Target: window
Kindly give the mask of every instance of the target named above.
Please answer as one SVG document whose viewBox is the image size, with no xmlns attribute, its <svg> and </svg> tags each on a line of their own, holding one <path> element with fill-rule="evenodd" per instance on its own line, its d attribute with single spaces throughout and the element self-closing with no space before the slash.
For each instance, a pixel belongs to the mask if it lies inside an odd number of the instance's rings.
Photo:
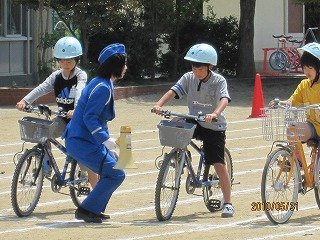
<svg viewBox="0 0 320 240">
<path fill-rule="evenodd" d="M 21 35 L 22 33 L 22 23 L 21 19 L 22 13 L 22 9 L 21 5 L 13 5 L 10 0 L 7 3 L 7 35 Z"/>
<path fill-rule="evenodd" d="M 303 13 L 304 11 L 303 6 L 304 5 L 295 3 L 293 0 L 289 0 L 288 3 L 288 32 L 291 33 L 299 33 L 303 32 Z"/>
<path fill-rule="evenodd" d="M 4 25 L 3 27 L 4 19 L 3 21 L 4 12 L 3 1 L 0 0 L 0 35 L 1 37 L 4 33 Z"/>
<path fill-rule="evenodd" d="M 286 0 L 285 3 L 285 22 L 286 20 L 285 30 L 286 34 L 293 36 L 295 38 L 299 39 L 303 37 L 304 27 L 304 5 L 302 4 L 298 4 L 293 0 Z"/>
</svg>

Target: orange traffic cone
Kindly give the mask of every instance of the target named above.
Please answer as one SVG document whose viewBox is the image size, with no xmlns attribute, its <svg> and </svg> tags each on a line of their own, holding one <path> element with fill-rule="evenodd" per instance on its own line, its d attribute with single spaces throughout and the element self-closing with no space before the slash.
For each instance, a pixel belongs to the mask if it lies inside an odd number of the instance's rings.
<svg viewBox="0 0 320 240">
<path fill-rule="evenodd" d="M 263 116 L 261 109 L 262 108 L 264 108 L 264 98 L 262 88 L 261 79 L 260 74 L 256 74 L 255 81 L 254 91 L 253 95 L 252 104 L 252 111 L 250 116 L 248 117 L 254 118 Z"/>
</svg>

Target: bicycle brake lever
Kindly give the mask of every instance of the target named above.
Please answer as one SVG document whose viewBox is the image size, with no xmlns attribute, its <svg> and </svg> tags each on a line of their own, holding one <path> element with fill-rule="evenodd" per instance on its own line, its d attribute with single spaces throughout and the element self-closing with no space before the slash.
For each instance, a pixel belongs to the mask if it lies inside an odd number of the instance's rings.
<svg viewBox="0 0 320 240">
<path fill-rule="evenodd" d="M 26 107 L 22 110 L 26 112 L 31 112 L 33 108 L 32 105 L 29 105 L 25 106 Z"/>
<path fill-rule="evenodd" d="M 163 116 L 165 117 L 163 118 L 169 119 L 171 115 L 171 112 L 168 110 L 164 111 L 160 114 Z"/>
</svg>

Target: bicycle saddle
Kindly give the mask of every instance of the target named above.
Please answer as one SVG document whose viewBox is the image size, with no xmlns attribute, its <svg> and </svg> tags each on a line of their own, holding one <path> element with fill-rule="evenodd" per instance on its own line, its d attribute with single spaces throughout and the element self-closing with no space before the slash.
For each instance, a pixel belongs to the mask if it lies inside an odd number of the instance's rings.
<svg viewBox="0 0 320 240">
<path fill-rule="evenodd" d="M 302 40 L 300 41 L 296 39 L 291 39 L 293 40 L 289 40 L 289 42 L 294 43 L 302 43 L 303 41 Z"/>
</svg>

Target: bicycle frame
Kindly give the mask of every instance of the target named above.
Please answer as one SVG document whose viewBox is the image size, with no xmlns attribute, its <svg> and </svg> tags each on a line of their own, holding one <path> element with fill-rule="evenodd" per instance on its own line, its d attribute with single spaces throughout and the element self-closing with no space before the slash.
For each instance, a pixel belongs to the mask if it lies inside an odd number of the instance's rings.
<svg viewBox="0 0 320 240">
<path fill-rule="evenodd" d="M 191 140 L 190 145 L 191 147 L 199 153 L 200 157 L 200 159 L 198 165 L 197 172 L 195 173 L 194 169 L 191 163 L 191 161 L 187 160 L 186 163 L 187 161 L 188 170 L 193 181 L 194 185 L 194 187 L 199 188 L 203 187 L 204 186 L 212 186 L 219 182 L 218 180 L 206 180 L 205 182 L 200 179 L 202 170 L 202 168 L 204 161 L 204 155 L 201 149 L 192 141 Z M 188 156 L 187 159 L 189 159 Z"/>
<path fill-rule="evenodd" d="M 54 139 L 48 139 L 47 141 L 42 144 L 40 143 L 36 145 L 35 144 L 35 148 L 43 149 L 45 151 L 44 152 L 40 166 L 42 166 L 43 161 L 44 159 L 48 159 L 55 173 L 56 179 L 58 184 L 61 185 L 66 185 L 64 181 L 65 181 L 65 177 L 67 173 L 67 170 L 68 166 L 72 159 L 67 155 L 66 149 L 64 146 Z M 52 152 L 50 148 L 50 143 L 54 144 L 60 151 L 66 155 L 66 160 L 62 171 L 61 173 L 54 157 Z M 42 167 L 39 167 L 34 180 L 34 182 L 38 180 L 37 179 L 42 168 Z"/>
<path fill-rule="evenodd" d="M 317 147 L 313 146 L 311 152 L 311 162 L 308 166 L 302 144 L 300 141 L 294 144 L 294 148 L 292 154 L 291 164 L 301 164 L 301 169 L 303 170 L 304 178 L 304 183 L 303 187 L 312 189 L 314 186 L 314 173 L 313 168 L 314 170 L 314 164 L 318 162 L 319 159 L 316 152 L 317 152 Z M 292 176 L 293 168 L 291 168 L 290 171 L 290 177 Z"/>
</svg>

